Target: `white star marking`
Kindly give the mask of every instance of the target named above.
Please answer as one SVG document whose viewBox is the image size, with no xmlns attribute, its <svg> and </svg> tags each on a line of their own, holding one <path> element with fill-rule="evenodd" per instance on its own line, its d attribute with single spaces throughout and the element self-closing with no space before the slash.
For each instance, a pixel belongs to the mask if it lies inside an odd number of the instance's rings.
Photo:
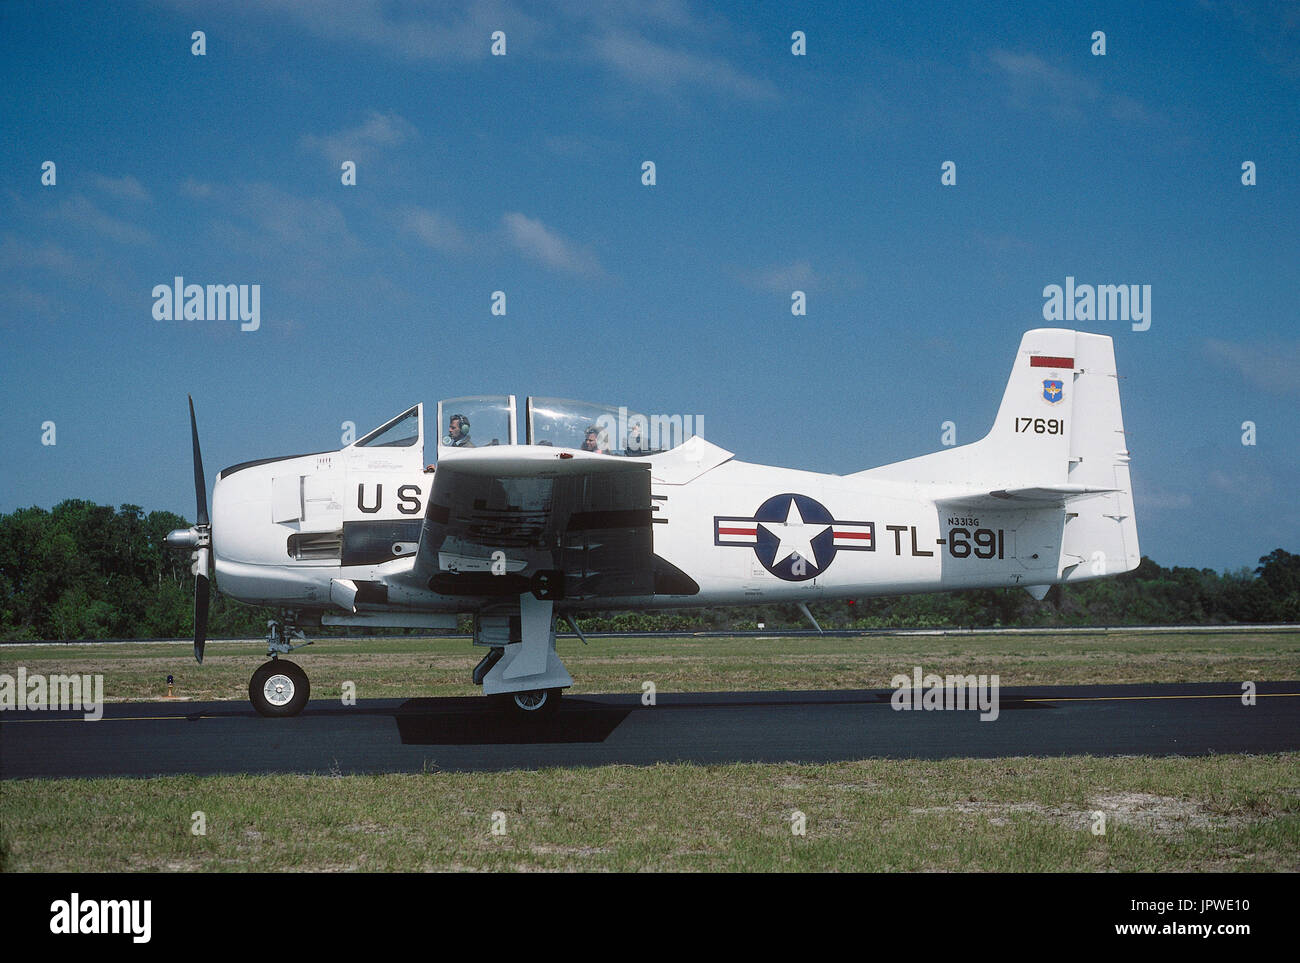
<svg viewBox="0 0 1300 963">
<path fill-rule="evenodd" d="M 758 522 L 779 539 L 778 548 L 772 562 L 774 566 L 793 554 L 810 561 L 820 570 L 821 566 L 816 556 L 812 541 L 831 526 L 827 523 L 805 523 L 792 497 L 785 522 Z"/>
</svg>

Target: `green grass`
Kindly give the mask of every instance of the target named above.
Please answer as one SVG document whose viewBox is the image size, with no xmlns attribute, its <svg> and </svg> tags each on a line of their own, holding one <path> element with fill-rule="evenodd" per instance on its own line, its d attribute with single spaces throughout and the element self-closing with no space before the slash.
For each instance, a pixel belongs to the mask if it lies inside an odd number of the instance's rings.
<svg viewBox="0 0 1300 963">
<path fill-rule="evenodd" d="M 770 765 L 611 767 L 480 774 L 440 773 L 342 777 L 312 776 L 169 777 L 147 780 L 20 781 L 0 783 L 5 869 L 12 871 L 194 870 L 199 871 L 421 871 L 434 870 L 663 871 L 1297 871 L 1300 861 L 1300 756 L 1133 759 L 870 760 L 823 765 Z M 192 835 L 192 812 L 205 813 L 206 836 Z M 1095 810 L 1107 814 L 1105 835 L 1091 832 Z M 792 833 L 792 813 L 806 815 L 806 834 Z"/>
<path fill-rule="evenodd" d="M 643 681 L 653 681 L 659 692 L 861 688 L 888 688 L 891 677 L 920 665 L 928 672 L 998 673 L 1001 686 L 1300 679 L 1300 630 L 1290 632 L 1172 633 L 1115 632 L 1079 635 L 871 635 L 850 637 L 744 638 L 601 638 L 586 646 L 571 638 L 560 638 L 559 651 L 577 682 L 571 693 L 640 692 Z M 174 696 L 199 700 L 246 699 L 249 676 L 265 657 L 263 642 L 210 642 L 203 666 L 194 664 L 190 643 L 152 644 L 4 646 L 0 648 L 0 672 L 12 673 L 21 664 L 31 673 L 103 673 L 107 701 L 153 700 L 165 696 L 168 673 L 175 678 Z M 468 679 L 483 651 L 462 638 L 328 639 L 291 655 L 310 674 L 314 698 L 340 694 L 343 681 L 354 681 L 358 698 L 475 695 L 479 691 Z"/>
</svg>

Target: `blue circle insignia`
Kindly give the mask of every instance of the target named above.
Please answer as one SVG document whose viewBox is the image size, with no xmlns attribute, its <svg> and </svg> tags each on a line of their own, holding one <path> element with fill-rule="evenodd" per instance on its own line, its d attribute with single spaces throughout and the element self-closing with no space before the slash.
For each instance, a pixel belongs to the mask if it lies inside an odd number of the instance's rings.
<svg viewBox="0 0 1300 963">
<path fill-rule="evenodd" d="M 755 551 L 760 563 L 772 574 L 786 581 L 805 581 L 816 577 L 828 568 L 835 556 L 833 515 L 821 504 L 808 496 L 786 493 L 768 498 L 753 515 L 757 524 Z"/>
</svg>

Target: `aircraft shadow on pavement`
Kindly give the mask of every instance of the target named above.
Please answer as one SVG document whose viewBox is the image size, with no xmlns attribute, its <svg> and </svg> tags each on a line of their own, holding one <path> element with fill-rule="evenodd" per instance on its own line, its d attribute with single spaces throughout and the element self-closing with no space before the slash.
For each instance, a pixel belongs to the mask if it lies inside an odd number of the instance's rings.
<svg viewBox="0 0 1300 963">
<path fill-rule="evenodd" d="M 539 719 L 516 718 L 481 699 L 442 699 L 422 698 L 409 700 L 398 709 L 395 718 L 402 743 L 421 745 L 451 745 L 589 743 L 603 742 L 633 711 L 632 707 L 605 706 L 566 701 L 551 717 Z"/>
</svg>

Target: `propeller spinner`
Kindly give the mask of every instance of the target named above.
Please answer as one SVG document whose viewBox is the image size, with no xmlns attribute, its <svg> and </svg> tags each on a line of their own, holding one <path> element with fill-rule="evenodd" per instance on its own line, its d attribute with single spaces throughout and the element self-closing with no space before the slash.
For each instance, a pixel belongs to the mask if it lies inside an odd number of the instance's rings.
<svg viewBox="0 0 1300 963">
<path fill-rule="evenodd" d="M 209 573 L 211 550 L 211 526 L 208 513 L 206 487 L 192 396 L 189 402 L 192 435 L 192 443 L 195 487 L 197 508 L 196 513 L 196 523 L 192 528 L 172 530 L 166 537 L 166 542 L 169 546 L 194 549 L 192 571 L 195 577 L 194 630 L 194 653 L 197 662 L 202 663 L 205 645 L 210 598 Z"/>
</svg>

